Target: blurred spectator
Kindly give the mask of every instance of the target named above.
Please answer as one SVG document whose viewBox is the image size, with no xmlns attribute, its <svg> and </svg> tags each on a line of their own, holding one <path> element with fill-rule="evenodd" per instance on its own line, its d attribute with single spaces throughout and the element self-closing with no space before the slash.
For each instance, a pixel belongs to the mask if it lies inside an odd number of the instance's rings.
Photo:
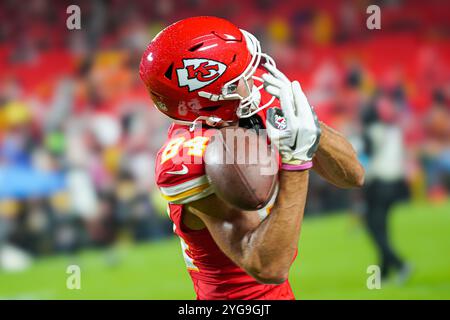
<svg viewBox="0 0 450 320">
<path fill-rule="evenodd" d="M 434 198 L 442 198 L 450 188 L 450 109 L 445 103 L 445 98 L 441 92 L 436 92 L 433 104 L 425 121 L 426 140 L 423 149 L 423 159 L 425 170 L 427 174 L 427 182 L 430 194 Z"/>
<path fill-rule="evenodd" d="M 377 248 L 382 279 L 386 279 L 392 271 L 398 271 L 402 281 L 406 280 L 411 269 L 398 255 L 392 247 L 389 232 L 389 215 L 397 202 L 406 198 L 408 194 L 405 176 L 405 149 L 402 132 L 398 124 L 400 114 L 396 107 L 393 97 L 383 92 L 374 99 L 373 105 L 369 107 L 365 116 L 365 142 L 365 153 L 368 158 L 366 169 L 366 184 L 365 189 L 366 211 L 366 221 L 368 230 Z"/>
</svg>

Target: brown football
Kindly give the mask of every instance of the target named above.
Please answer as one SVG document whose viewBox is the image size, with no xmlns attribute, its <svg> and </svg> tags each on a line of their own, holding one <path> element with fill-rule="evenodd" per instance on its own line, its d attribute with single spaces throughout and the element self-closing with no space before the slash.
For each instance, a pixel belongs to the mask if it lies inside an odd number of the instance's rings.
<svg viewBox="0 0 450 320">
<path fill-rule="evenodd" d="M 259 136 L 254 130 L 237 127 L 226 127 L 219 130 L 212 136 L 211 140 L 206 149 L 204 160 L 206 173 L 212 185 L 217 196 L 229 204 L 243 210 L 257 210 L 264 207 L 271 198 L 276 188 L 278 176 L 278 163 L 277 152 L 268 145 L 266 136 Z"/>
</svg>

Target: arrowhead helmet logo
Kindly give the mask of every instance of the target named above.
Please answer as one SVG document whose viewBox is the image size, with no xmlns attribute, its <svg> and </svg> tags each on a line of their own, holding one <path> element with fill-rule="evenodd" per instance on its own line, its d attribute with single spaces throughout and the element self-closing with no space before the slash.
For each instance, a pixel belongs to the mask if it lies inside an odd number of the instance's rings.
<svg viewBox="0 0 450 320">
<path fill-rule="evenodd" d="M 183 59 L 184 67 L 185 68 L 177 69 L 178 82 L 180 87 L 188 86 L 190 92 L 197 90 L 210 84 L 219 78 L 225 71 L 227 67 L 226 65 L 220 62 L 208 59 L 198 58 L 194 59 Z"/>
</svg>

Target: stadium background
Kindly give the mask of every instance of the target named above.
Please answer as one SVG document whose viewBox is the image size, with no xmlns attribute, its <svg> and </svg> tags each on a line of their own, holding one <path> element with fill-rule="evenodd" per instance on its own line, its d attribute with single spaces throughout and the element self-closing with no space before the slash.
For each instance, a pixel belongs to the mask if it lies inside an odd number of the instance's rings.
<svg viewBox="0 0 450 320">
<path fill-rule="evenodd" d="M 361 161 L 368 163 L 362 145 L 366 113 L 380 105 L 399 114 L 397 123 L 404 135 L 406 179 L 411 190 L 409 199 L 396 205 L 391 218 L 392 242 L 415 270 L 407 284 L 386 283 L 381 290 L 367 290 L 367 266 L 376 263 L 376 253 L 364 227 L 365 204 L 360 191 L 340 191 L 312 175 L 305 224 L 302 231 L 299 257 L 292 268 L 290 278 L 297 297 L 303 299 L 450 298 L 450 203 L 448 199 L 450 168 L 450 4 L 446 1 L 286 1 L 264 0 L 238 1 L 209 0 L 109 1 L 80 1 L 82 30 L 68 30 L 66 8 L 74 2 L 41 0 L 21 2 L 5 0 L 0 3 L 0 185 L 0 297 L 42 299 L 116 298 L 135 299 L 192 299 L 194 293 L 183 262 L 178 240 L 172 235 L 164 204 L 154 186 L 153 178 L 154 156 L 164 139 L 169 122 L 154 109 L 138 75 L 138 64 L 146 44 L 162 28 L 182 18 L 197 15 L 213 15 L 229 19 L 240 27 L 253 33 L 261 40 L 263 49 L 274 57 L 280 69 L 293 79 L 299 80 L 322 120 L 345 133 L 359 152 Z M 366 9 L 371 3 L 381 6 L 381 30 L 367 30 Z M 79 264 L 82 274 L 81 290 L 68 290 L 66 269 L 69 264 Z"/>
</svg>

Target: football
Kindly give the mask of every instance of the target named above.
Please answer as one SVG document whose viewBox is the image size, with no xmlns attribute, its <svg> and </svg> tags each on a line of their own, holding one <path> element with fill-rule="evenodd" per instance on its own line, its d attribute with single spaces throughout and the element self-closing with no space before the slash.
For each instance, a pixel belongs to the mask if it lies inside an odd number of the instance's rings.
<svg viewBox="0 0 450 320">
<path fill-rule="evenodd" d="M 278 153 L 267 142 L 267 137 L 262 135 L 258 135 L 254 130 L 237 127 L 226 127 L 218 130 L 212 137 L 206 149 L 204 158 L 206 174 L 217 196 L 229 204 L 239 209 L 250 211 L 261 209 L 268 203 L 275 191 L 278 179 Z"/>
</svg>

